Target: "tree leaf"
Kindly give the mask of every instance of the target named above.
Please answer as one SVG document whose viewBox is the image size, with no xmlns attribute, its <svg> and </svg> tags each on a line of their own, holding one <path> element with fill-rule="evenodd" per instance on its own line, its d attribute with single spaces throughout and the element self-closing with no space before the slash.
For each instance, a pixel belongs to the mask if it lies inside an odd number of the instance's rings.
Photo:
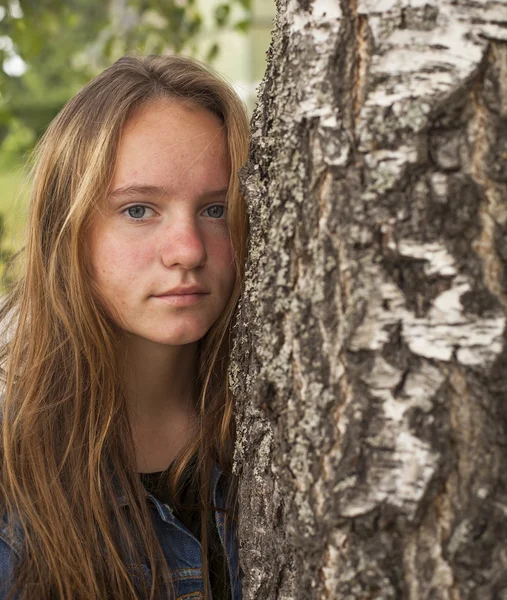
<svg viewBox="0 0 507 600">
<path fill-rule="evenodd" d="M 215 22 L 218 27 L 224 27 L 228 23 L 230 15 L 231 8 L 229 4 L 224 3 L 219 5 L 215 8 L 214 15 Z"/>
</svg>

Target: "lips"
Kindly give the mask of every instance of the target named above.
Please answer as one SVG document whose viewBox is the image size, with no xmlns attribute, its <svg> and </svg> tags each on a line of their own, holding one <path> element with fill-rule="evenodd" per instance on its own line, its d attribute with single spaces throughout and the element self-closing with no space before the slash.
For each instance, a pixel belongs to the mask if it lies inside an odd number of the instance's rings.
<svg viewBox="0 0 507 600">
<path fill-rule="evenodd" d="M 179 286 L 181 287 L 174 288 L 170 290 L 165 291 L 159 294 L 153 295 L 156 297 L 181 296 L 192 295 L 205 295 L 209 293 L 206 289 L 200 286 Z"/>
<path fill-rule="evenodd" d="M 182 287 L 174 288 L 158 295 L 154 295 L 153 298 L 155 302 L 162 303 L 170 306 L 184 308 L 199 305 L 210 292 L 199 286 L 189 286 L 187 287 Z"/>
</svg>

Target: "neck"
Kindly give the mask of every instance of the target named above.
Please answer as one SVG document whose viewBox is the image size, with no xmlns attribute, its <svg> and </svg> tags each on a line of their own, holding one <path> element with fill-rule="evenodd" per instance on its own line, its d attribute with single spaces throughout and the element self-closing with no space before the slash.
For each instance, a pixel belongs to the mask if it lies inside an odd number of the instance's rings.
<svg viewBox="0 0 507 600">
<path fill-rule="evenodd" d="M 120 367 L 123 372 L 129 412 L 133 419 L 156 419 L 170 413 L 191 409 L 194 405 L 195 397 L 197 390 L 196 384 L 197 362 L 197 343 L 180 346 L 170 346 L 158 344 L 130 335 L 121 342 L 122 350 L 120 354 Z"/>
<path fill-rule="evenodd" d="M 157 344 L 130 335 L 121 341 L 121 350 L 119 350 L 120 368 L 124 375 L 127 407 L 133 434 L 137 470 L 143 472 L 165 470 L 176 456 L 196 434 L 195 405 L 198 391 L 196 381 L 198 350 L 197 343 L 180 346 L 169 346 Z"/>
</svg>

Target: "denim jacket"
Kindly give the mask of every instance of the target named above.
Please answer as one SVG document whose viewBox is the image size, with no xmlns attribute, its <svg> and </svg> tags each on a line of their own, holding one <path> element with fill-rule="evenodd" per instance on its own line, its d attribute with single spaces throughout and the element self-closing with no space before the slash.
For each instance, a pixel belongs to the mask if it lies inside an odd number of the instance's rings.
<svg viewBox="0 0 507 600">
<path fill-rule="evenodd" d="M 146 496 L 156 533 L 169 567 L 173 579 L 177 600 L 203 600 L 204 594 L 201 555 L 201 544 L 175 516 L 171 508 L 147 492 Z M 235 529 L 232 524 L 227 527 L 227 539 L 224 539 L 224 514 L 216 510 L 215 519 L 221 541 L 226 549 L 227 563 L 230 581 L 232 600 L 241 600 L 242 594 L 236 535 Z M 23 545 L 23 532 L 16 525 L 14 535 L 9 534 L 5 517 L 0 523 L 0 584 L 4 583 L 10 576 L 21 553 Z M 216 506 L 224 506 L 224 488 L 220 484 L 221 470 L 215 465 L 212 476 L 213 501 Z M 146 577 L 148 582 L 152 581 L 148 564 L 143 564 L 143 574 L 139 573 L 138 567 L 134 565 L 126 565 L 134 580 L 139 576 Z M 8 590 L 0 588 L 0 600 L 5 600 Z M 127 506 L 126 497 L 120 496 L 119 501 L 121 506 Z"/>
</svg>

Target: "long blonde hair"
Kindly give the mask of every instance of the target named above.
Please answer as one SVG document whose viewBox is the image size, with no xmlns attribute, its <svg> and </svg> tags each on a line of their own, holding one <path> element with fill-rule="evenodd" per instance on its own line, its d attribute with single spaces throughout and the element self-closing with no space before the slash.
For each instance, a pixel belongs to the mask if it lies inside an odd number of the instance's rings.
<svg viewBox="0 0 507 600">
<path fill-rule="evenodd" d="M 231 458 L 234 435 L 233 407 L 227 381 L 228 351 L 232 315 L 240 292 L 247 231 L 246 213 L 238 188 L 237 170 L 247 158 L 248 124 L 243 105 L 227 83 L 195 60 L 172 56 L 123 57 L 97 77 L 71 99 L 47 129 L 36 150 L 27 239 L 21 279 L 0 313 L 1 326 L 13 331 L 1 351 L 0 362 L 5 363 L 5 396 L 2 425 L 0 492 L 6 514 L 16 514 L 24 531 L 24 545 L 14 587 L 21 599 L 68 598 L 79 600 L 158 598 L 172 589 L 170 575 L 151 523 L 141 483 L 135 471 L 132 436 L 114 349 L 115 328 L 93 295 L 82 239 L 93 208 L 103 201 L 111 183 L 121 130 L 134 111 L 152 99 L 164 97 L 190 102 L 219 116 L 225 128 L 232 168 L 228 198 L 228 217 L 237 275 L 234 290 L 223 314 L 200 343 L 199 435 L 178 458 L 170 484 L 173 492 L 190 458 L 197 457 L 196 475 L 200 488 L 203 576 L 208 597 L 207 540 L 207 515 L 211 504 L 210 473 L 216 460 L 232 482 Z M 125 565 L 125 553 L 139 566 L 146 555 L 152 574 L 152 585 L 137 589 Z M 118 503 L 118 485 L 131 507 L 129 522 Z"/>
</svg>

